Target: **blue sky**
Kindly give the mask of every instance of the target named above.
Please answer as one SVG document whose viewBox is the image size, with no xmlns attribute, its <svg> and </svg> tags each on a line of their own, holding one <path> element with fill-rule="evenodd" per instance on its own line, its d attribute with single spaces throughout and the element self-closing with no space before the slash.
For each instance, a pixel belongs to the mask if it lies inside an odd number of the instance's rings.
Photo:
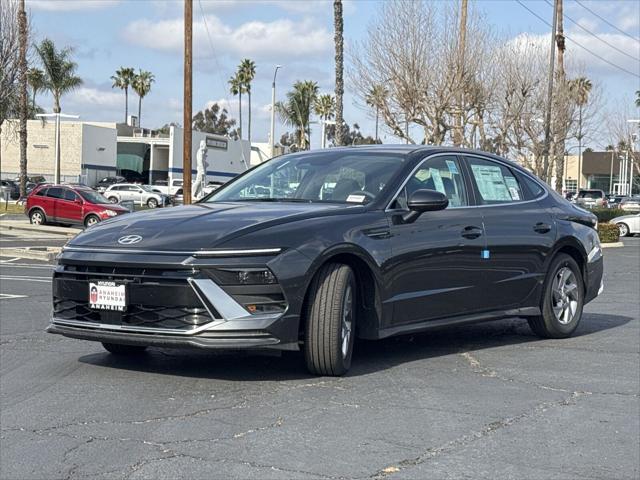
<svg viewBox="0 0 640 480">
<path fill-rule="evenodd" d="M 119 66 L 128 66 L 152 71 L 157 79 L 151 92 L 143 101 L 142 118 L 144 126 L 155 128 L 172 121 L 182 122 L 182 2 L 157 0 L 27 0 L 36 41 L 48 36 L 59 45 L 73 47 L 81 76 L 85 82 L 83 87 L 62 99 L 63 112 L 81 115 L 84 121 L 121 121 L 124 116 L 124 93 L 112 88 L 110 78 Z M 278 98 L 298 79 L 317 80 L 322 92 L 333 93 L 333 9 L 331 0 L 194 0 L 194 113 L 214 100 L 227 107 L 231 116 L 237 118 L 237 99 L 228 92 L 227 81 L 242 58 L 249 57 L 257 63 L 257 73 L 253 87 L 253 141 L 267 141 L 272 78 L 275 64 L 285 65 L 278 75 Z M 640 2 L 633 0 L 580 0 L 581 5 L 572 0 L 565 0 L 565 13 L 584 28 L 565 20 L 565 33 L 585 47 L 612 63 L 640 74 L 640 64 L 618 50 L 640 58 L 640 43 L 626 36 L 584 8 L 582 4 L 628 35 L 640 38 Z M 601 85 L 606 104 L 610 107 L 624 100 L 630 102 L 634 91 L 640 89 L 640 79 L 620 70 L 572 44 L 569 39 L 567 55 L 583 64 L 587 75 Z M 550 28 L 514 0 L 472 0 L 497 30 L 511 37 L 521 34 L 546 35 Z M 364 37 L 367 27 L 379 12 L 382 2 L 377 0 L 345 0 L 345 48 Z M 370 113 L 358 107 L 347 83 L 345 102 L 345 119 L 350 123 L 358 122 L 364 134 L 373 134 L 373 122 Z M 526 6 L 551 23 L 553 8 L 544 0 L 525 0 Z M 49 112 L 52 100 L 43 94 L 37 102 Z M 311 146 L 319 146 L 319 126 L 315 125 Z M 137 112 L 137 96 L 131 95 L 129 104 L 130 112 Z M 382 132 L 380 137 L 386 142 L 394 142 L 392 135 Z M 276 139 L 287 128 L 276 123 Z M 609 46 L 588 32 L 595 34 L 619 50 Z"/>
</svg>

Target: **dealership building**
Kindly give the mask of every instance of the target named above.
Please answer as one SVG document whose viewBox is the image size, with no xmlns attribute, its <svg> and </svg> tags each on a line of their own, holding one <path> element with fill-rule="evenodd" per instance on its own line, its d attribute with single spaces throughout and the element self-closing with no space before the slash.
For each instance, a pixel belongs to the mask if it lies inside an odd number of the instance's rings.
<svg viewBox="0 0 640 480">
<path fill-rule="evenodd" d="M 82 183 L 92 186 L 105 177 L 120 174 L 124 171 L 132 171 L 141 175 L 151 184 L 158 180 L 170 180 L 183 177 L 183 128 L 171 126 L 168 134 L 159 134 L 153 131 L 132 127 L 128 125 L 104 122 L 61 121 L 60 130 L 60 159 L 61 181 Z M 196 155 L 202 140 L 207 146 L 207 181 L 225 182 L 248 169 L 252 164 L 259 163 L 267 158 L 265 149 L 259 143 L 253 149 L 247 140 L 236 140 L 220 135 L 194 131 L 192 135 L 192 175 L 196 174 Z M 53 182 L 55 163 L 55 121 L 29 120 L 27 126 L 27 156 L 29 176 L 42 176 Z M 8 120 L 3 123 L 0 138 L 0 178 L 13 179 L 19 175 L 19 141 L 17 120 Z"/>
</svg>

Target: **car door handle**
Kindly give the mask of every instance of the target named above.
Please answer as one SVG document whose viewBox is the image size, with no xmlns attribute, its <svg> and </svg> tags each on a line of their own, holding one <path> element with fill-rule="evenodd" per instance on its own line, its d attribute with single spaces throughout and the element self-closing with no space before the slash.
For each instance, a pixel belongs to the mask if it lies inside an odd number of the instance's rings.
<svg viewBox="0 0 640 480">
<path fill-rule="evenodd" d="M 537 233 L 541 233 L 542 234 L 547 233 L 551 230 L 551 226 L 547 224 L 540 222 L 535 224 L 533 228 Z"/>
<path fill-rule="evenodd" d="M 479 227 L 471 226 L 467 226 L 462 230 L 461 235 L 461 236 L 468 239 L 473 239 L 477 238 L 481 236 L 483 232 L 483 229 Z"/>
</svg>

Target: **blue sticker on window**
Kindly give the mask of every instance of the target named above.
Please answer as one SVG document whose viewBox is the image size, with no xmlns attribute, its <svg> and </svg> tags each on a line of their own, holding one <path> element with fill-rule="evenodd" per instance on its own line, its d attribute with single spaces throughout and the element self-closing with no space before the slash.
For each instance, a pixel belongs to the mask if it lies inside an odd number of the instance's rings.
<svg viewBox="0 0 640 480">
<path fill-rule="evenodd" d="M 446 160 L 446 163 L 449 170 L 451 174 L 459 174 L 456 163 L 454 161 L 450 160 Z"/>
<path fill-rule="evenodd" d="M 489 250 L 482 250 L 481 253 L 481 258 L 484 259 L 488 259 L 490 258 L 490 254 Z"/>
</svg>

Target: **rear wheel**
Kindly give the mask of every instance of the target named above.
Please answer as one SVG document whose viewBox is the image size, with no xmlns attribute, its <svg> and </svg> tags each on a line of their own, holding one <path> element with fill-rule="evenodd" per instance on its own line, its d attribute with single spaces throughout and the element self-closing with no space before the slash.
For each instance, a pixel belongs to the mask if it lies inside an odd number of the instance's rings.
<svg viewBox="0 0 640 480">
<path fill-rule="evenodd" d="M 539 336 L 547 338 L 565 338 L 570 336 L 576 329 L 580 321 L 582 313 L 584 300 L 584 289 L 582 276 L 580 268 L 573 258 L 565 254 L 559 254 L 551 263 L 546 279 L 541 307 L 542 315 L 527 319 L 531 329 Z"/>
<path fill-rule="evenodd" d="M 30 223 L 36 225 L 41 225 L 45 223 L 46 223 L 46 218 L 44 214 L 41 210 L 37 209 L 36 209 L 31 212 L 29 216 L 30 220 Z"/>
<path fill-rule="evenodd" d="M 144 353 L 147 347 L 143 346 L 125 345 L 102 342 L 103 347 L 112 354 L 125 356 L 130 355 L 138 355 Z"/>
<path fill-rule="evenodd" d="M 356 281 L 354 273 L 348 265 L 332 263 L 321 268 L 311 285 L 306 314 L 306 323 L 304 348 L 306 364 L 310 372 L 314 374 L 336 376 L 344 374 L 350 367 L 351 363 L 355 333 L 356 311 Z"/>
<path fill-rule="evenodd" d="M 114 204 L 117 204 L 119 200 L 118 199 L 117 197 L 113 196 L 112 196 L 108 198 L 109 201 Z"/>
<path fill-rule="evenodd" d="M 150 198 L 147 202 L 147 206 L 150 208 L 156 208 L 158 205 L 158 201 L 154 198 Z"/>
<path fill-rule="evenodd" d="M 620 233 L 620 237 L 625 237 L 629 235 L 630 231 L 628 225 L 624 223 L 618 223 L 617 225 L 619 229 Z"/>
<path fill-rule="evenodd" d="M 100 218 L 95 215 L 90 215 L 85 219 L 84 223 L 87 228 L 92 226 L 100 222 Z"/>
</svg>

